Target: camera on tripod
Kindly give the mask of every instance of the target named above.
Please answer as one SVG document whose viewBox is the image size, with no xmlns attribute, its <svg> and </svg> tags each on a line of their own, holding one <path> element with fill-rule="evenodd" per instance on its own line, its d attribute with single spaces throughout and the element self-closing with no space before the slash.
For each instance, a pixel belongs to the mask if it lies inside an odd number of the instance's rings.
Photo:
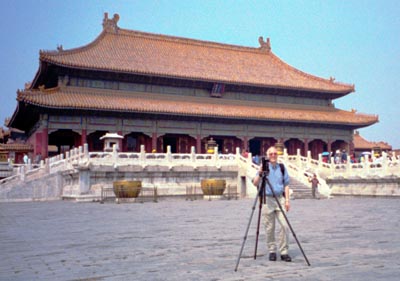
<svg viewBox="0 0 400 281">
<path fill-rule="evenodd" d="M 268 158 L 266 157 L 262 157 L 262 171 L 267 173 L 268 175 L 269 171 L 269 162 L 270 162 Z"/>
</svg>

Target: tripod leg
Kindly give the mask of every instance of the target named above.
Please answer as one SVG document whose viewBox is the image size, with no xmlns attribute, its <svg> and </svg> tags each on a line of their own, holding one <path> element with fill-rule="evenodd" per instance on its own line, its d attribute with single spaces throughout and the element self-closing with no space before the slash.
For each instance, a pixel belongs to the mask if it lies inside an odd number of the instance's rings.
<svg viewBox="0 0 400 281">
<path fill-rule="evenodd" d="M 260 227 L 260 223 L 262 210 L 262 199 L 260 196 L 259 208 L 258 221 L 257 225 L 256 240 L 255 246 L 254 259 L 256 259 L 257 253 L 258 243 Z"/>
<path fill-rule="evenodd" d="M 286 215 L 286 214 L 281 205 L 278 198 L 277 198 L 271 185 L 267 178 L 266 181 L 276 201 L 279 208 L 285 219 L 287 224 L 301 251 L 303 255 L 308 266 L 310 266 L 310 264 L 303 250 L 291 225 Z"/>
<path fill-rule="evenodd" d="M 259 192 L 257 192 L 257 195 L 255 199 L 252 207 L 252 211 L 250 217 L 245 233 L 244 237 L 240 251 L 236 264 L 235 269 L 234 271 L 236 272 L 237 271 L 244 247 L 246 239 L 247 239 L 248 232 L 251 224 L 252 219 L 255 209 L 259 195 Z"/>
</svg>

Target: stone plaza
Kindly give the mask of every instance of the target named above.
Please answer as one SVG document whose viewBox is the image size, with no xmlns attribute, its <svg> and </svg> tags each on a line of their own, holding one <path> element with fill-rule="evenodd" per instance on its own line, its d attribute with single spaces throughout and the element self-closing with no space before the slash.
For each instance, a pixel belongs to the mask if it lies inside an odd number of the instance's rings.
<svg viewBox="0 0 400 281">
<path fill-rule="evenodd" d="M 79 203 L 67 201 L 0 203 L 0 280 L 209 280 L 366 280 L 398 280 L 400 273 L 400 215 L 400 199 L 386 198 L 337 197 L 324 200 L 292 200 L 288 218 L 311 265 L 307 264 L 292 235 L 289 252 L 294 262 L 269 261 L 266 249 L 264 229 L 260 232 L 257 260 L 253 259 L 257 224 L 258 204 L 255 210 L 247 239 L 243 236 L 251 214 L 254 199 L 227 200 L 187 200 L 180 198 L 165 198 L 158 202 L 132 203 Z M 245 245 L 237 272 L 234 270 L 243 241 Z"/>
</svg>

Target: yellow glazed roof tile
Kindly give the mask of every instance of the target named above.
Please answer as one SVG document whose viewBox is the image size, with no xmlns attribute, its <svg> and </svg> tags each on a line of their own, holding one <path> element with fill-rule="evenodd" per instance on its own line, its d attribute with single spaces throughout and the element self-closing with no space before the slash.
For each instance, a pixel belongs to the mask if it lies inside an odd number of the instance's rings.
<svg viewBox="0 0 400 281">
<path fill-rule="evenodd" d="M 40 51 L 40 61 L 76 68 L 120 72 L 144 75 L 151 75 L 184 79 L 236 84 L 263 87 L 271 87 L 336 93 L 344 95 L 354 91 L 354 85 L 338 83 L 331 79 L 325 79 L 305 73 L 285 63 L 272 53 L 269 48 L 261 47 L 266 44 L 260 40 L 261 48 L 247 47 L 155 34 L 123 29 L 116 26 L 111 29 L 105 28 L 101 34 L 92 42 L 85 46 L 69 50 L 45 51 Z"/>
<path fill-rule="evenodd" d="M 206 98 L 161 94 L 131 92 L 86 88 L 68 87 L 43 90 L 31 90 L 19 91 L 17 99 L 26 103 L 43 107 L 52 108 L 113 111 L 130 112 L 154 113 L 174 115 L 213 117 L 233 119 L 246 119 L 267 121 L 300 122 L 339 124 L 365 126 L 378 122 L 378 116 L 374 115 L 359 114 L 354 111 L 345 111 L 330 107 L 324 107 L 276 104 L 212 98 Z"/>
</svg>

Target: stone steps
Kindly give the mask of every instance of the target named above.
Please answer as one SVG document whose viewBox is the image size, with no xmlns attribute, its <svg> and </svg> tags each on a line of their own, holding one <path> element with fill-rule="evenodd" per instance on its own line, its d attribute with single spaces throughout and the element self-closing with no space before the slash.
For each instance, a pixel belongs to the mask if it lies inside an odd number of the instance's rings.
<svg viewBox="0 0 400 281">
<path fill-rule="evenodd" d="M 291 198 L 294 199 L 312 199 L 313 197 L 312 198 L 311 188 L 305 185 L 299 181 L 292 177 L 290 180 L 290 189 L 292 189 L 293 193 L 291 194 Z"/>
</svg>

